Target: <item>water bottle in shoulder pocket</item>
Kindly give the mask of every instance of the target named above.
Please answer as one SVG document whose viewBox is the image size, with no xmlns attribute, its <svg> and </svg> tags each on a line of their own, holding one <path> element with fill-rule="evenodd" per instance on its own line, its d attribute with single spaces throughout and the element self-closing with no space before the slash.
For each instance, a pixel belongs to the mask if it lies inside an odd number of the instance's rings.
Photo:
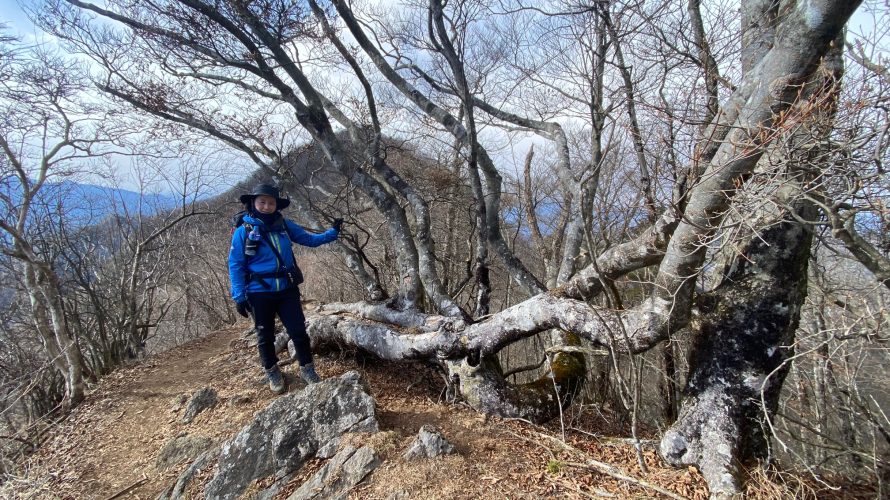
<svg viewBox="0 0 890 500">
<path fill-rule="evenodd" d="M 245 244 L 244 254 L 248 256 L 252 256 L 256 254 L 258 245 L 260 240 L 262 236 L 257 227 L 253 227 L 249 233 Z"/>
</svg>

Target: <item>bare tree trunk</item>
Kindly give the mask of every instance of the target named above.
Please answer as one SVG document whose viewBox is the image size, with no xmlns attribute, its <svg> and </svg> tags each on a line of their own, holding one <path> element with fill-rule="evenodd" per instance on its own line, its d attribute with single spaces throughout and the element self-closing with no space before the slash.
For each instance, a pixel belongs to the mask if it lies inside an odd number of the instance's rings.
<svg viewBox="0 0 890 500">
<path fill-rule="evenodd" d="M 455 264 L 457 260 L 457 215 L 460 204 L 456 203 L 452 203 L 448 205 L 445 224 L 445 234 L 443 276 L 443 285 L 450 294 L 454 294 L 451 288 L 460 287 L 457 285 L 463 281 L 459 276 Z M 447 198 L 451 200 L 458 200 L 461 193 L 462 185 L 458 182 L 460 171 L 461 162 L 459 150 L 459 144 L 455 144 L 453 148 L 453 156 L 450 167 L 455 183 L 449 186 Z M 451 282 L 452 279 L 456 281 L 453 285 Z"/>
<path fill-rule="evenodd" d="M 57 278 L 38 265 L 24 261 L 26 282 L 32 306 L 36 303 L 35 320 L 38 324 L 37 329 L 44 341 L 48 355 L 65 380 L 65 407 L 74 407 L 82 401 L 85 394 L 83 375 L 84 371 L 84 363 L 79 347 L 69 333 L 63 309 Z M 45 323 L 48 318 L 51 324 Z"/>
<path fill-rule="evenodd" d="M 729 497 L 739 493 L 738 463 L 766 457 L 767 437 L 764 432 L 764 417 L 775 411 L 783 381 L 789 367 L 786 361 L 793 353 L 791 348 L 806 290 L 806 274 L 812 234 L 788 215 L 785 220 L 752 240 L 744 251 L 745 258 L 725 283 L 699 300 L 706 318 L 700 329 L 690 357 L 690 372 L 679 417 L 661 441 L 661 453 L 673 466 L 697 465 L 707 481 L 713 497 Z"/>
<path fill-rule="evenodd" d="M 832 370 L 831 361 L 828 351 L 828 345 L 826 341 L 819 347 L 814 365 L 814 386 L 813 390 L 814 394 L 812 408 L 815 417 L 814 427 L 821 434 L 818 438 L 821 444 L 825 445 L 825 439 L 822 435 L 827 431 L 828 427 L 828 417 L 827 419 L 829 405 L 828 390 L 828 382 L 829 374 Z M 814 447 L 814 455 L 818 463 L 821 462 L 824 456 L 824 447 L 818 445 Z M 823 331 L 821 327 L 817 332 Z"/>
<path fill-rule="evenodd" d="M 718 91 L 717 87 L 719 76 L 717 63 L 712 55 L 705 31 L 700 8 L 700 0 L 689 0 L 687 9 L 690 17 L 695 38 L 695 42 L 698 47 L 698 55 L 705 81 L 707 101 L 705 115 L 702 123 L 712 123 L 719 110 Z M 762 5 L 761 2 L 746 2 L 744 9 L 747 18 L 753 5 Z"/>
<path fill-rule="evenodd" d="M 23 262 L 22 265 L 24 272 L 25 282 L 28 292 L 35 327 L 47 352 L 48 357 L 59 373 L 64 377 L 67 372 L 65 361 L 61 354 L 61 350 L 53 332 L 43 298 L 38 291 L 36 274 L 33 266 L 27 262 Z"/>
<path fill-rule="evenodd" d="M 555 277 L 558 271 L 554 269 L 551 247 L 547 245 L 541 232 L 536 211 L 536 201 L 534 195 L 531 170 L 532 162 L 534 155 L 534 146 L 530 146 L 524 162 L 523 177 L 523 186 L 522 193 L 524 201 L 526 216 L 533 243 L 540 253 L 541 263 L 544 270 L 545 281 L 548 287 L 556 286 L 556 282 Z M 551 276 L 554 277 L 551 284 Z"/>
<path fill-rule="evenodd" d="M 739 493 L 738 466 L 768 459 L 773 415 L 776 411 L 782 386 L 790 366 L 787 361 L 793 354 L 794 339 L 807 289 L 807 272 L 813 234 L 806 222 L 818 219 L 817 206 L 805 194 L 807 184 L 824 165 L 825 141 L 833 126 L 840 80 L 843 74 L 842 33 L 838 36 L 820 63 L 823 70 L 803 84 L 793 112 L 809 115 L 806 124 L 788 133 L 785 141 L 790 150 L 775 151 L 785 170 L 774 174 L 779 185 L 775 201 L 780 211 L 781 222 L 752 237 L 723 282 L 714 290 L 698 298 L 705 319 L 699 331 L 690 357 L 690 369 L 679 418 L 662 440 L 661 453 L 674 465 L 697 464 L 708 481 L 712 496 L 730 496 Z"/>
<path fill-rule="evenodd" d="M 627 109 L 633 143 L 640 174 L 641 189 L 649 220 L 654 223 L 657 213 L 652 176 L 644 150 L 643 138 L 637 115 L 635 90 L 630 67 L 625 62 L 622 47 L 622 42 L 612 23 L 607 4 L 598 9 L 614 46 L 616 61 L 623 80 L 625 94 L 627 102 Z M 716 89 L 713 98 L 716 103 Z M 709 117 L 706 122 L 710 121 Z M 716 64 L 714 66 L 716 72 Z"/>
<path fill-rule="evenodd" d="M 54 333 L 67 363 L 66 388 L 68 404 L 73 407 L 80 403 L 84 397 L 84 382 L 83 378 L 84 368 L 83 359 L 79 347 L 70 334 L 65 317 L 58 280 L 54 274 L 47 274 L 46 279 L 47 283 L 41 288 L 41 292 L 46 298 L 49 312 L 52 319 Z"/>
<path fill-rule="evenodd" d="M 677 418 L 679 411 L 678 384 L 678 379 L 679 371 L 677 367 L 675 355 L 676 351 L 675 345 L 675 341 L 669 338 L 663 347 L 661 359 L 664 372 L 662 379 L 663 409 L 662 415 L 665 423 L 672 424 Z"/>
</svg>

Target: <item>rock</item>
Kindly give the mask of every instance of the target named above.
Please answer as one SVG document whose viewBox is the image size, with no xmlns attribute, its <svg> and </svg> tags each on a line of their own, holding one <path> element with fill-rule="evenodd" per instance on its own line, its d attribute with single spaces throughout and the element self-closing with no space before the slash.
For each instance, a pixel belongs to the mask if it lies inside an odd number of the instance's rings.
<svg viewBox="0 0 890 500">
<path fill-rule="evenodd" d="M 276 353 L 280 353 L 286 351 L 289 343 L 290 343 L 290 338 L 287 333 L 283 330 L 276 331 L 275 342 L 275 349 Z"/>
<path fill-rule="evenodd" d="M 173 403 L 170 410 L 173 413 L 180 411 L 185 404 L 189 399 L 186 394 L 181 394 L 174 398 Z"/>
<path fill-rule="evenodd" d="M 219 457 L 217 474 L 206 484 L 205 497 L 215 499 L 235 499 L 255 480 L 269 476 L 282 477 L 297 469 L 330 441 L 347 432 L 377 432 L 378 426 L 375 411 L 375 404 L 359 374 L 355 372 L 348 372 L 340 377 L 328 379 L 300 391 L 279 397 L 257 415 L 254 421 L 245 427 L 231 440 L 224 445 Z"/>
<path fill-rule="evenodd" d="M 290 342 L 290 338 L 284 330 L 277 330 L 275 336 L 275 352 L 280 353 L 286 350 L 289 342 Z M 256 348 L 258 343 L 258 339 L 255 335 L 248 340 L 247 347 L 252 348 Z"/>
<path fill-rule="evenodd" d="M 276 498 L 280 498 L 279 494 L 283 488 L 287 487 L 299 471 L 296 471 L 276 479 L 274 483 L 264 490 L 258 492 L 253 500 L 273 500 Z M 247 498 L 252 498 L 249 494 Z"/>
<path fill-rule="evenodd" d="M 324 459 L 328 459 L 333 457 L 337 452 L 338 446 L 339 448 L 340 439 L 341 438 L 337 437 L 332 439 L 326 444 L 320 448 L 316 453 L 316 458 Z"/>
<path fill-rule="evenodd" d="M 181 473 L 176 482 L 161 493 L 156 500 L 181 500 L 185 498 L 185 492 L 189 484 L 194 478 L 199 473 L 210 464 L 211 464 L 220 451 L 218 447 L 206 451 L 195 460 L 186 470 Z"/>
<path fill-rule="evenodd" d="M 296 349 L 293 343 L 294 342 L 290 342 L 286 344 L 286 349 L 289 356 L 291 360 L 296 360 L 298 359 L 298 355 L 296 351 Z"/>
<path fill-rule="evenodd" d="M 454 452 L 454 446 L 444 438 L 440 430 L 432 426 L 424 425 L 420 430 L 418 436 L 403 456 L 405 459 L 410 460 L 420 458 L 430 458 L 446 454 L 450 454 Z"/>
<path fill-rule="evenodd" d="M 232 407 L 239 406 L 247 404 L 251 402 L 251 396 L 248 394 L 236 394 L 230 398 L 228 404 Z"/>
<path fill-rule="evenodd" d="M 207 409 L 214 407 L 218 402 L 217 392 L 212 387 L 205 387 L 195 392 L 189 402 L 183 418 L 183 423 L 191 423 L 196 416 Z"/>
<path fill-rule="evenodd" d="M 175 464 L 185 460 L 193 460 L 212 446 L 212 441 L 210 438 L 201 436 L 189 436 L 179 436 L 169 441 L 162 447 L 156 460 L 156 468 L 159 470 L 164 470 Z"/>
<path fill-rule="evenodd" d="M 348 446 L 339 452 L 328 462 L 311 478 L 298 488 L 287 500 L 295 500 L 326 499 L 345 498 L 349 491 L 379 465 L 380 461 L 374 449 L 369 446 L 364 446 L 357 450 L 353 446 Z"/>
</svg>

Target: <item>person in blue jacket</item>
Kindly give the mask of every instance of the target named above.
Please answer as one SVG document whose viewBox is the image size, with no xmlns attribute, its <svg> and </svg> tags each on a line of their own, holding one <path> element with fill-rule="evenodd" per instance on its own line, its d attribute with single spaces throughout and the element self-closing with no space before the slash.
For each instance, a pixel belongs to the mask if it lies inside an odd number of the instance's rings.
<svg viewBox="0 0 890 500">
<path fill-rule="evenodd" d="M 228 260 L 232 296 L 238 313 L 245 317 L 252 313 L 257 334 L 260 359 L 268 377 L 270 389 L 278 395 L 286 390 L 285 381 L 277 364 L 278 360 L 275 350 L 275 315 L 279 317 L 295 347 L 300 368 L 299 375 L 307 384 L 321 381 L 315 370 L 300 299 L 299 285 L 304 280 L 294 258 L 292 243 L 314 247 L 337 240 L 343 219 L 335 219 L 333 227 L 320 234 L 310 233 L 281 214 L 291 201 L 281 198 L 277 187 L 260 183 L 251 193 L 242 195 L 240 199 L 247 211 L 243 218 L 243 223 L 234 232 Z"/>
</svg>

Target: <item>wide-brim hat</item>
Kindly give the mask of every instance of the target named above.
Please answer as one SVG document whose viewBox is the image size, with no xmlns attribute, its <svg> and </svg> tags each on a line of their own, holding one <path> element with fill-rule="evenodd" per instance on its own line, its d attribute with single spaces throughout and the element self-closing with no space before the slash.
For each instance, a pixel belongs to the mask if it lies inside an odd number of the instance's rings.
<svg viewBox="0 0 890 500">
<path fill-rule="evenodd" d="M 260 184 L 255 186 L 251 192 L 240 196 L 240 201 L 244 204 L 252 207 L 255 198 L 262 195 L 274 197 L 276 200 L 276 210 L 282 210 L 286 208 L 290 205 L 290 200 L 286 198 L 281 198 L 278 187 L 267 184 Z"/>
</svg>

